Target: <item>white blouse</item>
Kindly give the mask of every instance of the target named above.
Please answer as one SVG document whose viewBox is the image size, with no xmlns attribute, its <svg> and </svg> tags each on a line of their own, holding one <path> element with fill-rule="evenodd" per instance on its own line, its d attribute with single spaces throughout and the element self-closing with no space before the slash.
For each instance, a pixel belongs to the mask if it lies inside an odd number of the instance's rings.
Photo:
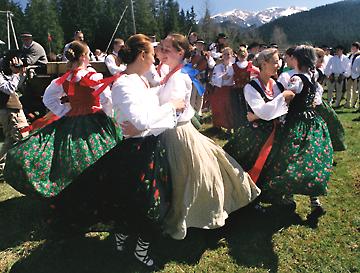
<svg viewBox="0 0 360 273">
<path fill-rule="evenodd" d="M 158 135 L 167 129 L 174 128 L 176 124 L 176 111 L 172 103 L 165 103 L 160 106 L 158 97 L 154 91 L 147 87 L 146 79 L 141 77 L 137 74 L 133 74 L 127 75 L 123 75 L 115 81 L 112 87 L 112 93 L 113 105 L 116 120 L 120 124 L 126 121 L 130 122 L 139 130 L 143 132 L 135 137 L 143 137 L 151 135 Z"/>
<path fill-rule="evenodd" d="M 268 96 L 266 93 L 265 96 L 272 101 L 267 102 L 261 97 L 260 93 L 249 84 L 244 87 L 244 93 L 245 99 L 251 108 L 257 116 L 261 119 L 269 121 L 279 117 L 287 113 L 288 111 L 288 107 L 285 101 L 284 97 L 274 81 L 273 90 L 273 96 Z M 259 80 L 255 78 L 255 80 L 259 85 L 261 87 Z"/>
<path fill-rule="evenodd" d="M 55 83 L 58 78 L 54 79 L 46 89 L 43 98 L 43 102 L 46 107 L 57 116 L 62 117 L 68 113 L 71 109 L 70 103 L 66 103 L 62 104 L 60 98 L 66 95 L 62 85 L 59 85 Z M 113 113 L 112 108 L 112 103 L 111 92 L 108 86 L 100 95 L 100 102 L 102 109 L 108 116 L 112 117 Z M 89 72 L 96 72 L 94 69 L 90 68 L 79 70 L 75 78 L 75 82 L 77 82 Z M 100 73 L 95 73 L 89 78 L 92 80 L 101 80 L 104 76 Z M 96 91 L 101 85 L 92 87 Z M 68 78 L 70 81 L 71 75 Z"/>
<path fill-rule="evenodd" d="M 211 81 L 212 85 L 215 86 L 219 87 L 226 86 L 232 86 L 234 85 L 233 74 L 234 76 L 234 71 L 231 63 L 227 65 L 221 63 L 217 65 L 214 68 Z M 225 75 L 231 77 L 228 79 L 223 79 L 223 75 L 224 77 Z"/>
<path fill-rule="evenodd" d="M 288 86 L 284 86 L 285 89 L 290 90 L 297 94 L 301 93 L 302 90 L 304 85 L 300 77 L 296 76 L 293 76 L 289 81 L 287 85 Z M 315 97 L 314 101 L 316 105 L 321 105 L 322 103 L 323 87 L 317 82 L 316 81 L 315 86 L 316 90 Z M 306 76 L 311 83 L 311 75 L 308 73 L 299 73 L 298 71 L 298 74 L 302 74 Z M 315 75 L 315 77 L 316 79 L 317 75 Z"/>
<path fill-rule="evenodd" d="M 148 81 L 149 82 L 151 87 L 155 87 L 160 85 L 162 80 L 169 72 L 169 66 L 165 64 L 162 64 L 160 68 L 160 76 L 155 65 L 153 64 L 150 68 L 150 70 L 144 74 L 144 76 Z"/>
<path fill-rule="evenodd" d="M 296 70 L 294 69 L 287 71 L 281 73 L 277 80 L 277 81 L 281 83 L 285 89 L 286 89 L 290 81 L 291 77 L 295 74 L 296 74 Z"/>
<path fill-rule="evenodd" d="M 126 69 L 126 65 L 122 64 L 121 63 L 119 67 L 116 63 L 115 56 L 113 56 L 118 54 L 115 52 L 113 52 L 113 53 L 106 56 L 105 59 L 105 63 L 110 73 L 110 74 L 115 75 L 116 73 L 124 71 Z M 112 55 L 113 54 L 115 55 Z"/>
<path fill-rule="evenodd" d="M 170 101 L 176 99 L 185 99 L 185 108 L 183 112 L 178 114 L 178 122 L 190 121 L 193 116 L 194 116 L 195 112 L 190 104 L 190 100 L 192 91 L 192 81 L 187 74 L 183 73 L 179 70 L 173 74 L 165 84 L 161 86 L 158 92 L 159 99 L 161 105 L 165 104 Z"/>
</svg>

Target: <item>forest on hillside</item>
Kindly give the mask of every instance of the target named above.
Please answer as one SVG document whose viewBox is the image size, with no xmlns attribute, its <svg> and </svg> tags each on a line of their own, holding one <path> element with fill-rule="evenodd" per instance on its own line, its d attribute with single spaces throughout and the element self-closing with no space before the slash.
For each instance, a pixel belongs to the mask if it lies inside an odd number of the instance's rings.
<svg viewBox="0 0 360 273">
<path fill-rule="evenodd" d="M 359 40 L 360 30 L 359 18 L 360 10 L 360 0 L 349 0 L 327 5 L 279 19 L 259 27 L 242 28 L 230 22 L 217 23 L 212 20 L 209 9 L 205 7 L 205 13 L 198 15 L 194 12 L 194 8 L 187 10 L 182 10 L 176 0 L 139 0 L 133 1 L 134 7 L 135 30 L 132 17 L 130 0 L 79 0 L 75 1 L 63 0 L 30 0 L 24 10 L 19 5 L 10 0 L 0 0 L 0 11 L 12 11 L 14 25 L 17 36 L 24 31 L 30 31 L 33 35 L 34 39 L 43 45 L 47 51 L 61 52 L 64 44 L 72 39 L 74 31 L 82 30 L 91 49 L 99 48 L 103 50 L 107 47 L 113 32 L 122 14 L 127 9 L 114 36 L 126 39 L 135 32 L 150 35 L 156 35 L 158 40 L 173 32 L 179 32 L 185 35 L 195 30 L 208 43 L 214 41 L 218 32 L 225 32 L 229 38 L 229 44 L 234 48 L 243 43 L 259 42 L 276 43 L 283 48 L 293 44 L 308 43 L 316 45 L 327 44 L 331 46 L 342 44 L 348 48 L 353 41 Z M 2 13 L 0 17 L 0 22 L 3 27 L 0 30 L 0 39 L 7 42 L 6 16 Z M 7 49 L 4 44 L 2 50 Z"/>
</svg>

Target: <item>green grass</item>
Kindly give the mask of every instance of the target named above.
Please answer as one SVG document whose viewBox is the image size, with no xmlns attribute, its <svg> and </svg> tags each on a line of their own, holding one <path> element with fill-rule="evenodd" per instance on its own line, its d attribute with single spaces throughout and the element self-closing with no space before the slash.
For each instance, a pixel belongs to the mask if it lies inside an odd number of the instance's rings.
<svg viewBox="0 0 360 273">
<path fill-rule="evenodd" d="M 335 154 L 337 164 L 331 177 L 329 195 L 322 198 L 322 202 L 328 213 L 321 218 L 317 228 L 312 228 L 307 225 L 305 219 L 309 211 L 308 198 L 300 196 L 296 198 L 298 204 L 297 211 L 298 215 L 291 216 L 274 211 L 267 216 L 254 215 L 253 211 L 245 209 L 231 215 L 225 227 L 217 230 L 206 230 L 190 229 L 186 240 L 176 241 L 165 238 L 156 238 L 152 254 L 164 267 L 161 272 L 360 272 L 360 216 L 359 212 L 360 178 L 360 123 L 351 120 L 359 115 L 346 110 L 338 112 L 346 131 L 347 151 Z M 63 273 L 73 272 L 80 273 L 145 272 L 143 268 L 134 261 L 130 252 L 122 254 L 115 251 L 113 237 L 107 232 L 89 232 L 85 234 L 66 234 L 54 232 L 45 221 L 47 210 L 38 202 L 19 194 L 3 182 L 0 186 L 0 272 Z M 227 141 L 224 133 L 216 132 L 206 123 L 203 131 L 222 145 Z M 129 241 L 130 246 L 134 245 L 135 241 Z"/>
</svg>

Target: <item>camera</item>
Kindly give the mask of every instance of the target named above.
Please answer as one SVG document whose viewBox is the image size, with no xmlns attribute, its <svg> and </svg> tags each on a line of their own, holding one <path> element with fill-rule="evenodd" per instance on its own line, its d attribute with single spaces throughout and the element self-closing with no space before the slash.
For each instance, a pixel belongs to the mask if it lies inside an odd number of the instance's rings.
<svg viewBox="0 0 360 273">
<path fill-rule="evenodd" d="M 17 68 L 26 67 L 27 65 L 27 59 L 24 57 L 20 57 L 14 56 L 16 57 L 22 62 L 20 63 L 13 64 L 10 60 L 10 65 L 12 65 Z"/>
</svg>

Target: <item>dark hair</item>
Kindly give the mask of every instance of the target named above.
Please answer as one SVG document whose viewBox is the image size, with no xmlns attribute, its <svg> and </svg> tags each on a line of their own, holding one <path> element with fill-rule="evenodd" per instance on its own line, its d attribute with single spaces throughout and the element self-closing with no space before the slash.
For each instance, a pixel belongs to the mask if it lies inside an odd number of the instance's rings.
<svg viewBox="0 0 360 273">
<path fill-rule="evenodd" d="M 344 46 L 340 45 L 337 45 L 335 48 L 335 50 L 340 50 L 344 51 L 345 50 Z"/>
<path fill-rule="evenodd" d="M 352 47 L 357 47 L 355 48 L 360 49 L 360 43 L 358 42 L 354 42 L 353 44 L 352 42 Z"/>
<path fill-rule="evenodd" d="M 11 63 L 12 59 L 16 57 L 20 59 L 21 59 L 22 55 L 22 52 L 19 50 L 12 49 L 7 52 L 2 60 L 1 65 L 1 71 L 6 75 L 11 75 L 12 73 L 11 69 L 10 68 Z"/>
<path fill-rule="evenodd" d="M 317 58 L 315 49 L 311 46 L 303 45 L 301 45 L 296 47 L 293 53 L 293 57 L 298 61 L 298 65 L 299 69 L 307 71 L 309 70 L 313 72 L 314 72 L 316 66 L 316 62 Z"/>
<path fill-rule="evenodd" d="M 260 43 L 255 42 L 251 43 L 248 47 L 248 51 L 249 50 L 253 48 L 261 46 L 258 44 Z"/>
<path fill-rule="evenodd" d="M 172 46 L 178 51 L 184 50 L 184 59 L 191 57 L 190 44 L 187 38 L 184 36 L 180 34 L 174 33 L 175 34 L 170 34 L 166 37 L 170 37 L 172 40 Z"/>
<path fill-rule="evenodd" d="M 88 49 L 86 43 L 79 41 L 74 41 L 72 42 L 71 42 L 68 48 L 64 53 L 66 58 L 72 63 L 78 61 L 79 61 L 80 57 L 87 53 Z"/>
<path fill-rule="evenodd" d="M 121 48 L 118 53 L 119 58 L 126 64 L 130 64 L 134 62 L 139 54 L 142 52 L 148 53 L 150 51 L 151 45 L 151 41 L 149 37 L 143 34 L 135 34 L 130 37 L 125 43 L 124 47 Z"/>
<path fill-rule="evenodd" d="M 291 56 L 292 56 L 295 49 L 295 47 L 291 47 L 287 49 L 285 53 L 286 55 Z"/>
</svg>

